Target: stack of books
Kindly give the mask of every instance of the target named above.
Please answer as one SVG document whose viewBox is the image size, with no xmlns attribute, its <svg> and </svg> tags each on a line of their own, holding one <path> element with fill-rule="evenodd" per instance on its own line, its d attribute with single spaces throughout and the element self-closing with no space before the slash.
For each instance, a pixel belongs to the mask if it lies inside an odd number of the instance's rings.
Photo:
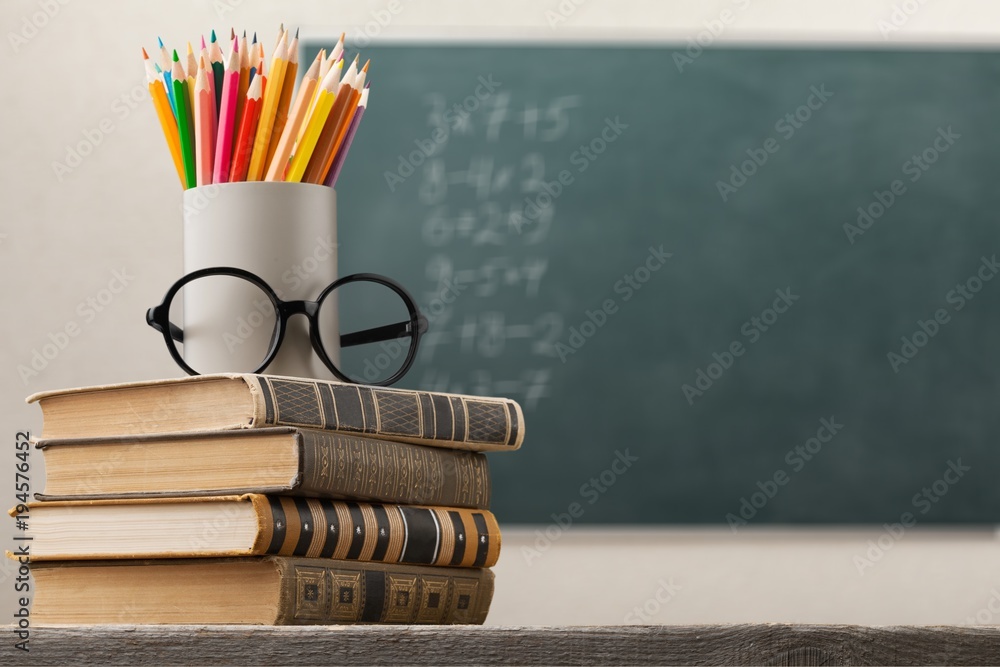
<svg viewBox="0 0 1000 667">
<path fill-rule="evenodd" d="M 485 451 L 511 451 L 520 447 L 524 434 L 523 412 L 513 400 L 395 389 L 252 374 L 223 374 L 45 392 L 27 398 L 42 407 L 44 428 L 38 446 L 44 454 L 47 475 L 44 492 L 27 509 L 36 592 L 32 620 L 52 624 L 169 624 L 484 623 L 493 595 L 493 566 L 500 551 L 500 532 L 490 507 L 490 479 Z"/>
</svg>

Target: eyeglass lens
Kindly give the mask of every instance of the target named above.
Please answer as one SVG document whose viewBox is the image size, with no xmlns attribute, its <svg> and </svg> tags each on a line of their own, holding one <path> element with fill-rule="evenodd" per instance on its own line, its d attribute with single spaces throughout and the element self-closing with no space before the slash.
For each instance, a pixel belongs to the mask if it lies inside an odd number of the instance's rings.
<svg viewBox="0 0 1000 667">
<path fill-rule="evenodd" d="M 184 285 L 171 301 L 169 308 L 170 322 L 183 330 L 183 341 L 171 341 L 184 362 L 200 374 L 223 372 L 249 372 L 258 369 L 267 357 L 277 335 L 279 319 L 268 293 L 253 283 L 240 277 L 224 275 L 211 275 L 196 279 Z M 372 281 L 360 280 L 344 284 L 329 293 L 320 304 L 317 315 L 319 339 L 325 352 L 341 373 L 358 383 L 378 383 L 391 377 L 404 365 L 413 342 L 412 335 L 405 333 L 410 316 L 406 303 L 401 296 L 387 286 Z M 306 319 L 292 316 L 286 324 L 286 342 L 293 328 L 307 329 Z M 382 331 L 382 335 L 371 335 L 372 329 Z M 295 338 L 305 341 L 309 337 L 302 335 Z M 341 335 L 347 346 L 341 349 Z M 366 335 L 351 335 L 359 332 L 370 332 Z"/>
</svg>

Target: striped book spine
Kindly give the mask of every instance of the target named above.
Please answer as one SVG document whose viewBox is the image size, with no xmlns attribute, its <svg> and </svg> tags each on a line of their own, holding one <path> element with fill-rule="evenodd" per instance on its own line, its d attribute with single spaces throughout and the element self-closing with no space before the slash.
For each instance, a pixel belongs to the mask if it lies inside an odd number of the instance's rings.
<svg viewBox="0 0 1000 667">
<path fill-rule="evenodd" d="M 460 567 L 492 567 L 497 561 L 500 549 L 500 531 L 494 515 L 490 511 L 455 508 L 407 506 L 279 496 L 257 496 L 254 503 L 260 517 L 261 530 L 253 551 L 259 554 Z"/>
</svg>

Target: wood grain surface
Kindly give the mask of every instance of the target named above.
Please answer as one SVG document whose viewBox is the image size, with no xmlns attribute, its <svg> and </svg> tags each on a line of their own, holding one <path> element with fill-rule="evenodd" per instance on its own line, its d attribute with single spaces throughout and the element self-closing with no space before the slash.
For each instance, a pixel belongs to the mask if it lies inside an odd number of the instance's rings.
<svg viewBox="0 0 1000 667">
<path fill-rule="evenodd" d="M 29 654 L 6 645 L 0 652 L 0 665 L 213 665 L 309 665 L 469 664 L 502 665 L 1000 665 L 1000 626 L 974 627 L 931 626 L 894 626 L 882 627 L 764 624 L 747 625 L 510 627 L 451 626 L 148 626 L 32 627 Z"/>
</svg>

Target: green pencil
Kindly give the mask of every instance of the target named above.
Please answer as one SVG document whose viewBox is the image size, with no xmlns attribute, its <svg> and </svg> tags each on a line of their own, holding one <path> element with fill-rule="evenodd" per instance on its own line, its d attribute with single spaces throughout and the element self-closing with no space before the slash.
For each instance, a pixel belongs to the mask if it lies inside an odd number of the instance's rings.
<svg viewBox="0 0 1000 667">
<path fill-rule="evenodd" d="M 183 68 L 179 61 L 179 57 L 176 50 L 173 52 L 172 83 L 177 104 L 177 119 L 180 144 L 184 167 L 186 188 L 192 188 L 196 186 L 196 177 L 195 154 L 193 136 L 193 120 L 191 116 L 191 102 Z"/>
<path fill-rule="evenodd" d="M 225 71 L 224 56 L 218 43 L 216 34 L 214 28 L 211 33 L 211 46 L 209 50 L 209 58 L 213 73 L 217 115 L 221 109 L 222 99 L 222 89 L 224 85 L 224 77 Z"/>
</svg>

